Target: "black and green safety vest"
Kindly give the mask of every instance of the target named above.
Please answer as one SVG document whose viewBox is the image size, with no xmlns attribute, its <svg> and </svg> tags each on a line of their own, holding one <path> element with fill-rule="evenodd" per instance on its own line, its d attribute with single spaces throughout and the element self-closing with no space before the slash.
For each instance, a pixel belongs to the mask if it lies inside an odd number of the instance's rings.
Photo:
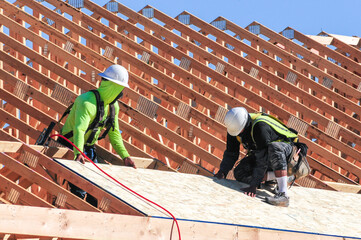
<svg viewBox="0 0 361 240">
<path fill-rule="evenodd" d="M 296 131 L 287 127 L 286 125 L 276 118 L 274 116 L 263 113 L 250 113 L 251 119 L 252 119 L 251 134 L 252 139 L 255 144 L 255 142 L 253 134 L 253 130 L 256 123 L 260 122 L 264 122 L 268 124 L 271 128 L 281 135 L 285 137 L 284 141 L 291 142 L 297 142 L 298 140 L 298 135 Z"/>
</svg>

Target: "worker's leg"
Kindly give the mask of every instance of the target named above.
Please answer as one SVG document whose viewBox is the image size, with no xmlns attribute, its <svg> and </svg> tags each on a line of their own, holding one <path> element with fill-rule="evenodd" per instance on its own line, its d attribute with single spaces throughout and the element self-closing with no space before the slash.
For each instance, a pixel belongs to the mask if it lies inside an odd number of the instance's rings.
<svg viewBox="0 0 361 240">
<path fill-rule="evenodd" d="M 83 199 L 85 198 L 85 196 L 86 192 L 83 190 L 79 188 L 70 182 L 68 182 L 70 190 L 70 192 L 79 197 Z M 73 150 L 73 146 L 68 142 L 62 138 L 60 137 L 58 137 L 57 142 L 58 142 L 68 148 Z"/>
<path fill-rule="evenodd" d="M 68 185 L 69 183 L 70 192 L 79 197 L 83 199 L 85 198 L 86 192 L 73 184 L 69 182 Z"/>
<path fill-rule="evenodd" d="M 288 206 L 289 202 L 287 187 L 287 160 L 292 151 L 292 147 L 290 144 L 282 142 L 272 142 L 268 147 L 268 155 L 270 164 L 275 173 L 276 178 L 278 186 L 278 193 L 274 197 L 266 198 L 266 201 L 274 205 L 283 206 Z"/>
<path fill-rule="evenodd" d="M 275 172 L 273 171 L 267 171 L 264 178 L 264 181 L 269 181 L 276 180 Z"/>
<path fill-rule="evenodd" d="M 95 147 L 96 146 L 85 146 L 84 148 L 84 152 L 88 158 L 89 157 L 94 163 L 98 163 Z M 96 207 L 97 207 L 97 199 L 93 196 L 89 194 L 87 194 L 86 199 L 87 202 Z"/>
<path fill-rule="evenodd" d="M 92 205 L 96 207 L 97 207 L 97 199 L 92 196 L 93 195 L 87 194 L 87 192 L 81 189 L 73 184 L 69 182 L 70 191 L 77 196 L 83 199 L 86 197 L 86 201 Z M 97 160 L 95 149 L 95 147 L 93 146 L 85 146 L 84 149 L 84 154 L 95 163 L 99 162 Z"/>
<path fill-rule="evenodd" d="M 83 190 L 76 186 L 70 182 L 67 184 L 69 184 L 70 192 L 79 197 L 83 199 L 86 197 L 86 201 L 92 205 L 96 207 L 97 207 L 97 201 L 92 195 L 85 193 L 87 192 Z M 94 146 L 85 146 L 84 149 L 84 154 L 94 162 L 96 163 L 98 162 L 97 159 L 95 148 Z M 73 146 L 65 140 L 63 138 L 59 137 L 56 141 L 67 147 L 70 149 L 73 149 Z"/>
<path fill-rule="evenodd" d="M 253 170 L 255 163 L 254 156 L 252 155 L 248 156 L 247 156 L 241 160 L 234 170 L 234 176 L 236 180 L 245 183 L 250 183 L 252 179 Z"/>
</svg>

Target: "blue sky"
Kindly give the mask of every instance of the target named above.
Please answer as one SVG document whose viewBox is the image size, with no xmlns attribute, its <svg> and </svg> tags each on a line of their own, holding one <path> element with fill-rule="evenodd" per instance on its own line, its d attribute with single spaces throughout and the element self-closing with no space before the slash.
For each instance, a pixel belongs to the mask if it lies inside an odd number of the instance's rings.
<svg viewBox="0 0 361 240">
<path fill-rule="evenodd" d="M 245 27 L 254 21 L 258 22 L 274 31 L 279 32 L 289 26 L 307 35 L 316 35 L 322 31 L 333 34 L 361 37 L 361 0 L 281 0 L 263 0 L 257 1 L 247 0 L 221 0 L 217 1 L 213 0 L 149 0 L 118 0 L 118 2 L 136 11 L 138 11 L 148 4 L 172 17 L 176 16 L 185 10 L 207 22 L 211 22 L 218 17 L 221 16 L 237 24 L 242 27 Z M 110 0 L 94 0 L 92 1 L 102 6 Z"/>
</svg>

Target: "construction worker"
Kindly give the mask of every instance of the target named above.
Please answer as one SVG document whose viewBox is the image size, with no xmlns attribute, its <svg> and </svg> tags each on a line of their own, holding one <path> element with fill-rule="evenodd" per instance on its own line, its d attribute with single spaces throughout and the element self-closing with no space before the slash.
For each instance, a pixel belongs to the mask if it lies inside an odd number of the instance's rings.
<svg viewBox="0 0 361 240">
<path fill-rule="evenodd" d="M 289 206 L 289 198 L 287 190 L 288 181 L 287 172 L 287 161 L 293 151 L 292 144 L 288 141 L 292 138 L 297 137 L 297 134 L 291 131 L 277 120 L 265 114 L 249 114 L 245 108 L 241 107 L 236 107 L 227 112 L 224 122 L 227 128 L 227 144 L 219 170 L 215 176 L 220 179 L 225 178 L 230 170 L 232 169 L 239 157 L 240 147 L 241 142 L 247 151 L 246 157 L 241 160 L 234 170 L 234 175 L 237 181 L 248 183 L 249 187 L 242 189 L 248 196 L 255 197 L 257 188 L 263 180 L 271 180 L 276 178 L 278 186 L 278 191 L 275 196 L 266 198 L 266 202 L 278 206 Z M 267 169 L 274 170 L 268 172 Z"/>
<path fill-rule="evenodd" d="M 117 101 L 121 96 L 124 88 L 129 87 L 128 82 L 128 73 L 126 69 L 119 65 L 112 65 L 103 72 L 98 74 L 102 79 L 100 86 L 98 89 L 84 93 L 77 97 L 72 106 L 65 123 L 61 130 L 61 134 L 70 140 L 94 162 L 98 162 L 94 145 L 97 141 L 102 129 L 107 126 L 109 128 L 104 132 L 108 133 L 111 144 L 119 156 L 123 159 L 126 166 L 136 167 L 125 147 L 119 129 L 118 117 L 119 111 L 119 106 Z M 85 164 L 85 159 L 80 152 L 60 137 L 58 141 L 74 150 L 75 160 Z M 69 182 L 71 192 L 84 199 L 86 192 Z M 97 200 L 92 196 L 88 194 L 86 200 L 94 206 L 97 206 Z"/>
</svg>

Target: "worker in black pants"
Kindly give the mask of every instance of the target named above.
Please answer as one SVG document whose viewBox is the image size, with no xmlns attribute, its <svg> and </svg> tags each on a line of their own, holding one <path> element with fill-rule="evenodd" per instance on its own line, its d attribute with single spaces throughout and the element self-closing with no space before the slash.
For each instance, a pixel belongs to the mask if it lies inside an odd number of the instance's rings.
<svg viewBox="0 0 361 240">
<path fill-rule="evenodd" d="M 75 185 L 70 182 L 68 182 L 69 186 L 71 192 L 77 196 L 83 199 L 86 197 L 86 201 L 90 204 L 96 207 L 97 207 L 97 202 L 98 202 L 96 198 L 85 191 L 81 189 Z M 86 146 L 84 147 L 84 151 L 83 153 L 91 160 L 95 163 L 98 163 L 96 152 L 94 146 Z M 64 140 L 62 141 L 60 140 L 58 141 L 64 145 L 66 145 Z M 73 147 L 68 142 L 68 147 L 72 149 Z"/>
<path fill-rule="evenodd" d="M 219 170 L 214 176 L 220 179 L 226 177 L 228 173 L 233 167 L 239 158 L 240 144 L 247 150 L 247 154 L 234 169 L 234 175 L 236 180 L 247 183 L 251 186 L 242 189 L 248 196 L 255 197 L 257 188 L 263 180 L 269 180 L 276 179 L 279 191 L 275 196 L 266 198 L 267 202 L 273 205 L 280 206 L 289 206 L 289 198 L 287 190 L 288 179 L 287 172 L 287 162 L 292 152 L 292 142 L 297 139 L 297 133 L 293 130 L 289 129 L 277 119 L 269 115 L 260 113 L 249 113 L 244 107 L 237 107 L 228 111 L 224 121 L 227 128 L 227 144 Z M 273 171 L 266 171 L 269 169 Z"/>
</svg>

